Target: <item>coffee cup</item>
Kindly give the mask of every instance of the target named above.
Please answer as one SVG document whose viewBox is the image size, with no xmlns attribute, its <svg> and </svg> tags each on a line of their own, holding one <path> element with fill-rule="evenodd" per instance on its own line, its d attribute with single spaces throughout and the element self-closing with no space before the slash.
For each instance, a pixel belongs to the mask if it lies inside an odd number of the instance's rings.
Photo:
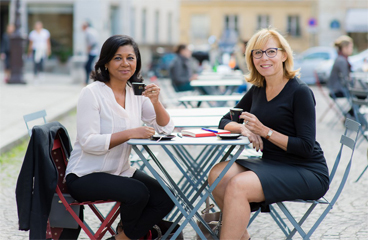
<svg viewBox="0 0 368 240">
<path fill-rule="evenodd" d="M 231 109 L 230 110 L 230 114 L 231 120 L 236 122 L 238 123 L 242 123 L 243 121 L 244 120 L 239 118 L 239 116 L 242 114 L 243 110 L 244 109 L 238 108 L 233 108 Z"/>
<path fill-rule="evenodd" d="M 144 83 L 134 82 L 132 84 L 135 96 L 136 95 L 142 95 L 143 91 L 144 93 L 145 87 L 146 85 Z"/>
</svg>

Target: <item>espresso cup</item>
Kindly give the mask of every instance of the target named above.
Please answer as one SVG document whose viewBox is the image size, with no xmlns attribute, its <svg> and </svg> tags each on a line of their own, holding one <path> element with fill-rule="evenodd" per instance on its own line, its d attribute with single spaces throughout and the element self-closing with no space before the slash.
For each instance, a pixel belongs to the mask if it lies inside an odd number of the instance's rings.
<svg viewBox="0 0 368 240">
<path fill-rule="evenodd" d="M 136 95 L 142 95 L 143 91 L 144 93 L 145 87 L 146 85 L 143 83 L 133 82 L 132 84 L 135 96 Z"/>
<path fill-rule="evenodd" d="M 243 110 L 244 109 L 238 108 L 233 108 L 231 109 L 230 110 L 230 114 L 231 120 L 236 122 L 238 123 L 242 123 L 243 121 L 244 120 L 239 118 L 239 116 L 242 114 Z"/>
</svg>

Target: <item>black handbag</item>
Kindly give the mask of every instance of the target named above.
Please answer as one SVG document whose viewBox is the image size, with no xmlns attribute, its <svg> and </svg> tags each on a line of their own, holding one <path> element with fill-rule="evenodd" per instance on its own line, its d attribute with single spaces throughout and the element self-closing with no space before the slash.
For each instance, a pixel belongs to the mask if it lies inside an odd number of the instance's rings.
<svg viewBox="0 0 368 240">
<path fill-rule="evenodd" d="M 163 220 L 161 220 L 157 225 L 159 229 L 157 229 L 154 227 L 155 230 L 159 232 L 159 231 L 162 233 L 159 233 L 158 239 L 160 239 L 160 237 L 164 235 L 173 223 L 174 222 Z M 171 238 L 180 226 L 178 223 L 174 228 L 172 232 L 168 235 L 167 239 L 171 239 Z M 183 232 L 180 232 L 180 233 L 176 239 L 177 240 L 184 240 L 184 237 Z"/>
<path fill-rule="evenodd" d="M 61 228 L 77 229 L 79 226 L 75 219 L 72 216 L 66 209 L 66 208 L 61 201 L 58 195 L 55 193 L 52 200 L 51 210 L 49 215 L 49 219 L 50 227 Z M 72 210 L 78 215 L 76 216 L 80 216 L 80 209 L 81 207 L 77 205 L 73 206 L 71 206 Z M 75 201 L 70 195 L 71 194 L 63 194 L 63 195 L 68 203 L 71 203 Z"/>
<path fill-rule="evenodd" d="M 215 212 L 211 213 L 208 211 L 214 207 L 213 203 L 207 207 L 207 208 L 203 210 L 201 216 L 203 219 L 209 226 L 215 234 L 219 237 L 221 229 L 221 219 L 222 215 L 221 212 Z M 211 240 L 214 238 L 213 237 L 208 230 L 203 224 L 201 221 L 197 221 L 197 224 L 200 229 L 206 238 L 207 240 Z M 197 240 L 201 240 L 200 236 L 196 233 L 196 238 Z"/>
</svg>

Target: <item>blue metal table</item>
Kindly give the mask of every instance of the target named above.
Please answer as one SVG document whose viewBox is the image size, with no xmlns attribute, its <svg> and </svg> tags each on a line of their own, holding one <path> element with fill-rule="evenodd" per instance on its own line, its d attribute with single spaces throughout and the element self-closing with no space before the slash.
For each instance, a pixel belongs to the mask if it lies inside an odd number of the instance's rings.
<svg viewBox="0 0 368 240">
<path fill-rule="evenodd" d="M 175 239 L 188 223 L 192 226 L 199 236 L 204 240 L 206 239 L 194 220 L 194 216 L 205 225 L 208 230 L 212 231 L 204 221 L 198 212 L 199 209 L 243 150 L 249 143 L 248 139 L 244 136 L 234 140 L 222 140 L 217 137 L 207 137 L 195 138 L 182 136 L 182 138 L 177 137 L 168 141 L 158 141 L 147 139 L 130 139 L 128 143 L 142 160 L 148 169 L 160 184 L 173 201 L 180 212 L 180 214 L 175 215 L 175 221 L 163 238 L 166 239 L 168 235 L 184 216 L 185 219 L 178 230 L 175 233 L 171 239 Z M 178 183 L 173 180 L 174 175 L 177 176 L 178 172 L 168 171 L 165 168 L 156 157 L 149 147 L 153 146 L 161 146 L 165 152 L 179 170 L 183 176 Z M 219 161 L 230 161 L 212 185 L 208 187 L 207 177 L 209 170 Z M 188 148 L 188 146 L 199 146 L 202 150 L 198 156 L 194 156 L 193 148 Z M 142 146 L 150 156 L 152 160 L 148 161 L 141 151 L 138 146 Z M 154 168 L 153 163 L 158 167 L 159 172 Z M 212 232 L 214 239 L 219 238 Z"/>
</svg>

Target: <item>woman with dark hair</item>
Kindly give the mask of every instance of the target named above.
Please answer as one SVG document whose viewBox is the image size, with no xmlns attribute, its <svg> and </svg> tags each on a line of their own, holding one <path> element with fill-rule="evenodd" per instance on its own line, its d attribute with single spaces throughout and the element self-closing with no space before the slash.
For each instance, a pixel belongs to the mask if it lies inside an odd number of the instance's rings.
<svg viewBox="0 0 368 240">
<path fill-rule="evenodd" d="M 192 55 L 192 54 L 191 50 L 186 46 L 188 45 L 180 44 L 177 48 L 175 52 L 177 55 L 176 57 L 170 65 L 169 74 L 170 72 L 170 77 L 172 81 L 172 84 L 176 92 L 195 90 L 190 86 L 190 81 L 196 78 L 197 78 L 197 74 L 193 74 L 193 69 L 191 65 L 191 61 L 190 59 Z"/>
<path fill-rule="evenodd" d="M 174 204 L 156 180 L 141 171 L 131 167 L 129 158 L 132 147 L 126 143 L 130 138 L 150 138 L 156 131 L 161 134 L 168 134 L 173 131 L 174 125 L 170 117 L 159 100 L 160 88 L 153 83 L 146 86 L 142 96 L 135 95 L 132 86 L 132 82 L 142 82 L 143 80 L 140 74 L 141 66 L 141 56 L 137 45 L 131 37 L 120 35 L 116 35 L 107 39 L 102 47 L 99 59 L 92 74 L 94 82 L 83 88 L 77 106 L 77 138 L 66 171 L 66 177 L 67 185 L 71 195 L 78 201 L 115 200 L 121 202 L 121 222 L 118 234 L 111 239 L 138 239 L 147 235 L 152 227 L 156 224 L 170 212 Z M 147 125 L 142 127 L 142 121 Z"/>
</svg>

